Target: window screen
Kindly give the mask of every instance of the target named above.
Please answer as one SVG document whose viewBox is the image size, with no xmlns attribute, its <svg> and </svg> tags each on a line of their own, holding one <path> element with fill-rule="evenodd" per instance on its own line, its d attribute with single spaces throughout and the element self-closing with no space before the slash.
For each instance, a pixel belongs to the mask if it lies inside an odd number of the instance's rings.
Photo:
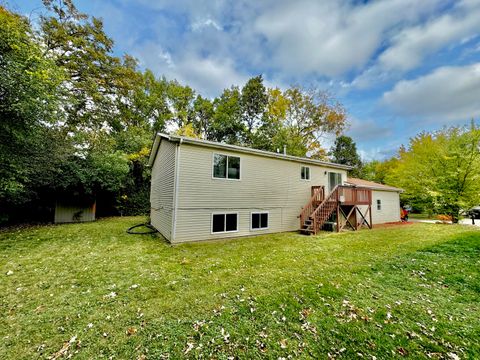
<svg viewBox="0 0 480 360">
<path fill-rule="evenodd" d="M 219 154 L 214 154 L 213 167 L 213 178 L 234 179 L 240 179 L 240 159 L 239 157 L 223 155 Z"/>
<path fill-rule="evenodd" d="M 226 231 L 237 231 L 237 214 L 226 214 Z"/>
<path fill-rule="evenodd" d="M 304 180 L 310 180 L 310 167 L 302 166 L 301 169 L 301 179 Z"/>
<path fill-rule="evenodd" d="M 212 233 L 223 232 L 230 232 L 238 230 L 238 214 L 234 213 L 228 214 L 213 214 L 212 219 Z"/>
<path fill-rule="evenodd" d="M 212 232 L 224 232 L 225 230 L 225 215 L 223 214 L 215 214 L 213 215 L 212 228 Z"/>
<path fill-rule="evenodd" d="M 258 229 L 263 229 L 268 228 L 268 218 L 269 214 L 267 213 L 252 213 L 251 216 L 251 226 L 253 230 Z"/>
<path fill-rule="evenodd" d="M 228 156 L 228 178 L 231 179 L 240 179 L 240 159 L 241 158 L 237 157 Z"/>
<path fill-rule="evenodd" d="M 218 154 L 214 154 L 213 172 L 213 176 L 216 178 L 226 178 L 227 172 L 226 173 L 227 165 L 227 156 Z"/>
</svg>

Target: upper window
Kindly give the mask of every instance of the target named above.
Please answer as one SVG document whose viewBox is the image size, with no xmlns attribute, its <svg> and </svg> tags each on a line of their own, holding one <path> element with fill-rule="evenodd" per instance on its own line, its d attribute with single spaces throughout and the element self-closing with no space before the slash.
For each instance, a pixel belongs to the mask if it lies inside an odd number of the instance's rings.
<svg viewBox="0 0 480 360">
<path fill-rule="evenodd" d="M 310 180 L 310 167 L 306 166 L 302 166 L 301 169 L 301 179 L 304 180 Z"/>
<path fill-rule="evenodd" d="M 214 154 L 213 167 L 213 178 L 231 179 L 240 180 L 240 158 L 235 156 L 230 156 L 219 154 Z"/>
<path fill-rule="evenodd" d="M 227 213 L 225 214 L 212 214 L 212 233 L 233 232 L 238 231 L 238 213 Z"/>
<path fill-rule="evenodd" d="M 254 230 L 268 229 L 268 221 L 269 216 L 268 212 L 252 212 L 251 215 L 251 229 Z"/>
<path fill-rule="evenodd" d="M 381 210 L 381 199 L 377 199 L 377 210 Z"/>
</svg>

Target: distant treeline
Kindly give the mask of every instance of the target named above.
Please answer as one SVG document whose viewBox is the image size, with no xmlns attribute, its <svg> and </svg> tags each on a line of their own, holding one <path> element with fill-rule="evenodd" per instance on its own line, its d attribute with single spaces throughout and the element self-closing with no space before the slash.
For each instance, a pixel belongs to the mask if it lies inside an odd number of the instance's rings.
<svg viewBox="0 0 480 360">
<path fill-rule="evenodd" d="M 0 223 L 38 220 L 51 221 L 55 202 L 69 197 L 97 199 L 97 215 L 130 214 L 147 213 L 150 175 L 145 165 L 154 134 L 159 131 L 175 133 L 274 151 L 286 145 L 289 154 L 325 158 L 328 154 L 322 146 L 322 136 L 329 134 L 339 135 L 346 128 L 346 115 L 343 106 L 327 93 L 314 88 L 309 89 L 293 86 L 285 90 L 265 87 L 262 76 L 253 77 L 242 87 L 232 86 L 213 99 L 202 96 L 188 86 L 154 75 L 150 70 L 139 70 L 136 59 L 126 54 L 122 59 L 113 55 L 113 41 L 105 34 L 101 20 L 79 12 L 71 0 L 44 0 L 45 12 L 34 25 L 24 17 L 0 6 Z"/>
</svg>

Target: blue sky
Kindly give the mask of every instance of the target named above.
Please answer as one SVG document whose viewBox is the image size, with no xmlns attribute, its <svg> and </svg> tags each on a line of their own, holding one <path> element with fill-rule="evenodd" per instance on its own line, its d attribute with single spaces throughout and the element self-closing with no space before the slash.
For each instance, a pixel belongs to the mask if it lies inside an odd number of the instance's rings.
<svg viewBox="0 0 480 360">
<path fill-rule="evenodd" d="M 189 85 L 202 94 L 213 97 L 232 84 L 241 85 L 250 77 L 262 73 L 268 86 L 285 88 L 292 84 L 315 86 L 329 91 L 343 103 L 349 114 L 350 127 L 347 134 L 353 137 L 364 160 L 392 156 L 398 147 L 420 131 L 467 123 L 471 118 L 480 119 L 480 0 L 449 1 L 445 0 L 385 0 L 381 1 L 339 0 L 301 0 L 295 1 L 273 0 L 254 1 L 186 0 L 76 0 L 76 5 L 82 11 L 103 19 L 107 34 L 115 40 L 115 54 L 128 53 L 138 58 L 142 67 Z M 43 11 L 40 0 L 8 0 L 8 7 L 34 19 Z"/>
</svg>

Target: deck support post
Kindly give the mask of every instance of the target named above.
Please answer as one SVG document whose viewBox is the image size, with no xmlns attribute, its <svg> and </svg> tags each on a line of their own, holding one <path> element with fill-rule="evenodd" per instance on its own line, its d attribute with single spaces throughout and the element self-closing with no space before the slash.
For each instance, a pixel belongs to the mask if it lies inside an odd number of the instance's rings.
<svg viewBox="0 0 480 360">
<path fill-rule="evenodd" d="M 369 228 L 371 229 L 373 228 L 372 217 L 371 204 L 370 204 L 368 209 L 369 211 Z"/>
<path fill-rule="evenodd" d="M 343 229 L 347 224 L 350 225 L 351 229 L 355 231 L 357 230 L 357 226 L 353 226 L 349 219 L 352 214 L 356 209 L 356 206 L 353 206 L 351 210 L 349 212 L 347 216 L 341 207 L 340 208 L 340 213 L 344 216 L 346 220 L 345 224 L 342 224 L 341 228 L 340 226 L 340 231 L 343 230 Z"/>
<path fill-rule="evenodd" d="M 359 230 L 358 229 L 357 213 L 358 208 L 357 205 L 354 205 L 353 208 L 353 210 L 355 214 L 355 231 Z"/>
<path fill-rule="evenodd" d="M 337 203 L 336 216 L 337 224 L 336 228 L 336 232 L 339 232 L 340 230 L 340 207 L 338 201 Z"/>
</svg>

